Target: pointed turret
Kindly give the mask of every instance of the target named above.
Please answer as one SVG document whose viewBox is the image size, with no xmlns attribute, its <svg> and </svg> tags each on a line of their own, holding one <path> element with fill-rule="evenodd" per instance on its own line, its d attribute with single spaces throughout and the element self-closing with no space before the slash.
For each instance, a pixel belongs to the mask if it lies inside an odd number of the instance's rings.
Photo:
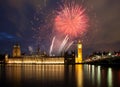
<svg viewBox="0 0 120 87">
<path fill-rule="evenodd" d="M 20 45 L 19 44 L 15 44 L 13 47 L 13 57 L 20 57 L 21 55 Z"/>
</svg>

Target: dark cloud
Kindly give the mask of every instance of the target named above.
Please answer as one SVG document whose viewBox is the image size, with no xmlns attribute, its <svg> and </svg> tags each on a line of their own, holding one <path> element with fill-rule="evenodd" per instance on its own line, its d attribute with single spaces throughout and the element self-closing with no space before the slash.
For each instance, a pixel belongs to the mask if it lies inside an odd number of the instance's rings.
<svg viewBox="0 0 120 87">
<path fill-rule="evenodd" d="M 5 32 L 0 32 L 0 38 L 3 39 L 15 39 L 15 36 L 9 34 Z"/>
</svg>

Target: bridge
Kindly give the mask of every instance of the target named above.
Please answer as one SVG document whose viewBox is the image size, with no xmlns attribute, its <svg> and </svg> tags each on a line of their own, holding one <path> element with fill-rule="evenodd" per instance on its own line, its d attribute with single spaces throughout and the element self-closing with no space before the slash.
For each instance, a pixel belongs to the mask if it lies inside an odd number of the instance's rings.
<svg viewBox="0 0 120 87">
<path fill-rule="evenodd" d="M 113 65 L 111 64 L 116 65 L 114 64 L 119 65 L 120 63 L 120 55 L 100 55 L 102 56 L 95 55 L 97 56 L 87 58 L 87 59 L 82 62 L 82 63 L 87 64 L 97 64 L 100 65 L 98 64 L 103 65 L 109 64 L 108 65 L 110 64 Z"/>
</svg>

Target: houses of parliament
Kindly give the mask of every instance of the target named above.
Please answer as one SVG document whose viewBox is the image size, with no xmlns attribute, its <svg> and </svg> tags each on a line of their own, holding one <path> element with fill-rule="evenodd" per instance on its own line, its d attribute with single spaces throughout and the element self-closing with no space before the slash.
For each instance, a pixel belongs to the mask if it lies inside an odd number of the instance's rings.
<svg viewBox="0 0 120 87">
<path fill-rule="evenodd" d="M 59 57 L 53 56 L 47 56 L 47 57 L 39 55 L 32 55 L 28 56 L 24 55 L 21 55 L 21 49 L 19 44 L 15 44 L 13 47 L 12 53 L 12 57 L 10 58 L 8 58 L 8 55 L 5 55 L 5 63 L 18 64 L 16 63 L 31 64 L 71 64 L 82 63 L 82 43 L 79 41 L 77 44 L 77 56 L 76 56 L 74 51 L 71 52 L 71 54 L 69 54 L 66 52 L 65 51 L 64 56 Z"/>
</svg>

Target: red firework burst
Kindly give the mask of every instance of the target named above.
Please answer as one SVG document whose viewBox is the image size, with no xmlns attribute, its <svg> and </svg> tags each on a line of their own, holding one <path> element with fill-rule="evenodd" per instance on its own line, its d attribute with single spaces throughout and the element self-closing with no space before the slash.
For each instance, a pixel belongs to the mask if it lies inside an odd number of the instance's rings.
<svg viewBox="0 0 120 87">
<path fill-rule="evenodd" d="M 78 37 L 76 36 L 81 35 L 87 30 L 88 26 L 88 18 L 86 14 L 85 13 L 85 9 L 81 8 L 83 7 L 78 5 L 74 3 L 70 4 L 72 3 L 68 4 L 65 4 L 62 6 L 60 11 L 57 11 L 57 14 L 54 20 L 54 28 L 58 31 L 66 35 L 66 34 L 73 37 Z"/>
</svg>

